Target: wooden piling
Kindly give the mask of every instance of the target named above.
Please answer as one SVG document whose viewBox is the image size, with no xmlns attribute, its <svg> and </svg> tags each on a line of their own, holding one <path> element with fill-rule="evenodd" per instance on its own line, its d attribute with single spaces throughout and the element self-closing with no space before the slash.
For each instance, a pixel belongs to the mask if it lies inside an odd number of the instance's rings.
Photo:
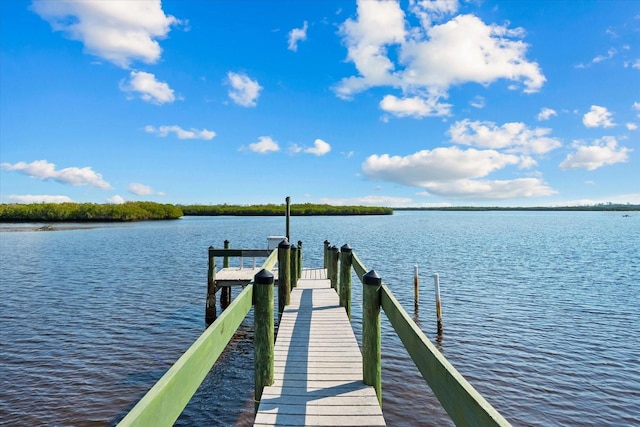
<svg viewBox="0 0 640 427">
<path fill-rule="evenodd" d="M 226 309 L 230 305 L 231 301 L 231 286 L 225 286 L 220 288 L 220 305 L 222 310 Z M 230 265 L 228 256 L 224 256 L 223 261 L 223 268 L 229 268 Z M 230 249 L 230 244 L 229 240 L 224 240 L 224 249 Z"/>
<path fill-rule="evenodd" d="M 274 330 L 274 289 L 273 291 L 274 278 L 273 274 L 267 270 L 263 269 L 254 276 L 254 359 L 255 399 L 255 411 L 257 411 L 264 387 L 274 384 L 274 349 L 275 345 Z"/>
<path fill-rule="evenodd" d="M 323 267 L 326 269 L 330 268 L 329 267 L 328 258 L 330 243 L 328 240 L 325 240 L 324 243 L 324 250 L 323 255 L 324 253 L 324 258 Z"/>
<path fill-rule="evenodd" d="M 419 304 L 419 289 L 418 268 L 418 264 L 414 265 L 414 304 L 416 309 L 418 308 Z"/>
<path fill-rule="evenodd" d="M 298 259 L 297 268 L 298 266 L 297 275 L 297 279 L 300 279 L 302 276 L 303 256 L 302 249 L 302 245 L 303 243 L 300 239 L 297 244 L 298 248 Z"/>
<path fill-rule="evenodd" d="M 437 336 L 441 336 L 443 332 L 442 315 L 440 291 L 439 276 L 437 273 L 433 275 L 434 279 L 435 291 L 436 306 L 437 326 Z"/>
<path fill-rule="evenodd" d="M 362 332 L 363 370 L 363 380 L 365 384 L 373 386 L 375 390 L 379 403 L 382 404 L 381 375 L 381 320 L 380 311 L 381 303 L 380 290 L 382 283 L 381 278 L 375 270 L 371 270 L 363 276 L 363 309 Z"/>
<path fill-rule="evenodd" d="M 215 321 L 217 317 L 216 301 L 215 296 L 216 291 L 215 278 L 215 258 L 213 255 L 214 246 L 210 246 L 208 250 L 208 263 L 207 286 L 207 292 L 205 312 L 205 321 L 208 326 Z"/>
<path fill-rule="evenodd" d="M 284 238 L 278 246 L 278 308 L 279 318 L 282 316 L 285 306 L 290 304 L 291 277 L 290 254 L 290 244 L 288 240 Z"/>
<path fill-rule="evenodd" d="M 290 289 L 294 289 L 297 285 L 298 273 L 298 247 L 292 243 L 290 249 L 290 269 L 291 267 L 290 274 L 290 285 L 291 283 Z"/>
<path fill-rule="evenodd" d="M 338 267 L 339 253 L 339 249 L 335 245 L 329 248 L 329 256 L 328 256 L 330 267 L 328 270 L 329 272 L 329 278 L 331 283 L 331 287 L 339 294 L 338 283 L 338 273 L 339 275 Z"/>
<path fill-rule="evenodd" d="M 285 214 L 286 218 L 286 237 L 289 242 L 290 240 L 290 203 L 291 199 L 288 195 L 285 200 L 286 202 L 286 210 Z"/>
<path fill-rule="evenodd" d="M 345 308 L 348 317 L 350 320 L 351 308 L 351 277 L 352 255 L 352 249 L 347 243 L 340 248 L 340 264 L 339 295 L 340 305 Z"/>
</svg>

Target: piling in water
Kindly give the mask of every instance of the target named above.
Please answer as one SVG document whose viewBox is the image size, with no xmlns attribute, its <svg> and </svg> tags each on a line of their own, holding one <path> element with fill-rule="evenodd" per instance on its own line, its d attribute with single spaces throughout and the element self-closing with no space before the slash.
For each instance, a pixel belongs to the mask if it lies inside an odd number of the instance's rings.
<svg viewBox="0 0 640 427">
<path fill-rule="evenodd" d="M 291 276 L 291 267 L 290 244 L 288 240 L 284 238 L 278 246 L 278 308 L 279 318 L 282 316 L 285 306 L 290 304 Z"/>
<path fill-rule="evenodd" d="M 226 287 L 221 287 L 220 292 L 221 292 L 220 297 L 220 305 L 222 310 L 226 309 L 230 305 L 231 301 L 231 286 L 224 286 Z M 228 256 L 224 256 L 223 261 L 223 268 L 230 268 L 229 258 Z M 229 240 L 224 240 L 224 249 L 230 249 L 230 244 Z"/>
<path fill-rule="evenodd" d="M 433 275 L 434 279 L 435 291 L 436 306 L 437 326 L 437 332 L 438 336 L 441 336 L 443 332 L 442 317 L 441 303 L 440 292 L 439 275 L 437 273 Z"/>
<path fill-rule="evenodd" d="M 274 289 L 273 291 L 274 278 L 273 274 L 267 270 L 263 269 L 254 276 L 254 351 L 255 411 L 257 411 L 264 387 L 274 384 L 274 350 L 275 346 L 274 329 Z"/>
<path fill-rule="evenodd" d="M 216 291 L 215 280 L 215 258 L 213 255 L 214 246 L 210 246 L 208 252 L 208 263 L 207 286 L 207 294 L 205 312 L 205 321 L 208 326 L 215 321 L 217 317 L 216 303 L 215 296 Z"/>
<path fill-rule="evenodd" d="M 350 320 L 351 308 L 351 278 L 352 256 L 352 249 L 347 243 L 340 248 L 340 264 L 339 295 L 340 305 L 345 308 L 348 317 Z"/>
</svg>

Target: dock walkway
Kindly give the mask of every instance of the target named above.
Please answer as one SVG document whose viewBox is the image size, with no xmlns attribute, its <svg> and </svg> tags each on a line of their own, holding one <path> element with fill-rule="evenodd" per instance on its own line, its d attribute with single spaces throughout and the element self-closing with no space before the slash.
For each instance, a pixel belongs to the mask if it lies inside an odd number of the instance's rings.
<svg viewBox="0 0 640 427">
<path fill-rule="evenodd" d="M 352 328 L 344 308 L 340 307 L 337 293 L 331 288 L 324 269 L 302 270 L 302 276 L 291 293 L 291 304 L 285 308 L 279 325 L 275 348 L 275 367 L 274 384 L 264 388 L 254 425 L 259 426 L 345 425 L 354 426 L 384 426 L 385 422 L 374 388 L 363 383 L 362 356 Z"/>
</svg>

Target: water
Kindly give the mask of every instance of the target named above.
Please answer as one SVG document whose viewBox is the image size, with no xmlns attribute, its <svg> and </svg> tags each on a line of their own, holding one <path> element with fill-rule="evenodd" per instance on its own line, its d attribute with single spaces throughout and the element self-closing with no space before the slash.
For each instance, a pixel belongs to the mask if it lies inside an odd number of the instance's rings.
<svg viewBox="0 0 640 427">
<path fill-rule="evenodd" d="M 313 217 L 292 219 L 292 241 L 302 240 L 306 268 L 322 264 L 322 242 L 326 239 L 339 246 L 348 242 L 368 268 L 374 268 L 427 335 L 470 383 L 514 425 L 640 425 L 640 215 L 593 212 L 401 212 L 385 217 Z M 44 232 L 0 232 L 0 424 L 15 426 L 60 425 L 114 425 L 203 331 L 206 287 L 206 248 L 229 239 L 234 247 L 266 247 L 266 236 L 283 233 L 285 219 L 216 217 L 104 226 L 94 228 Z M 178 420 L 177 425 L 246 425 L 252 423 L 253 363 L 251 315 Z M 383 315 L 383 408 L 388 425 L 452 425 L 421 377 Z M 436 271 L 440 276 L 444 323 L 444 337 L 437 341 L 432 276 Z M 413 264 L 420 264 L 421 305 L 416 312 L 413 303 Z M 360 286 L 354 286 L 353 326 L 358 337 L 361 329 Z"/>
</svg>

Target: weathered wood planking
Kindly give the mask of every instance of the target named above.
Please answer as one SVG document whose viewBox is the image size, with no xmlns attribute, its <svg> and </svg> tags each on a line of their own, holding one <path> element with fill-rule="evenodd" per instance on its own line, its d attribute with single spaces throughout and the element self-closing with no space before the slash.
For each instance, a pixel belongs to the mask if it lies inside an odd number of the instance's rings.
<svg viewBox="0 0 640 427">
<path fill-rule="evenodd" d="M 344 308 L 339 306 L 338 294 L 331 287 L 325 269 L 302 270 L 302 277 L 291 293 L 291 304 L 285 309 L 280 322 L 275 348 L 275 381 L 273 385 L 264 388 L 254 426 L 290 425 L 294 426 L 313 425 L 384 426 L 385 422 L 374 389 L 362 383 L 362 356 Z"/>
<path fill-rule="evenodd" d="M 242 285 L 247 285 L 262 268 L 249 268 L 230 267 L 226 268 L 223 268 L 215 273 L 215 281 L 217 286 L 220 287 Z M 326 279 L 326 269 L 302 269 L 302 279 Z M 278 269 L 274 269 L 273 272 L 275 281 L 277 282 L 278 276 Z"/>
</svg>

